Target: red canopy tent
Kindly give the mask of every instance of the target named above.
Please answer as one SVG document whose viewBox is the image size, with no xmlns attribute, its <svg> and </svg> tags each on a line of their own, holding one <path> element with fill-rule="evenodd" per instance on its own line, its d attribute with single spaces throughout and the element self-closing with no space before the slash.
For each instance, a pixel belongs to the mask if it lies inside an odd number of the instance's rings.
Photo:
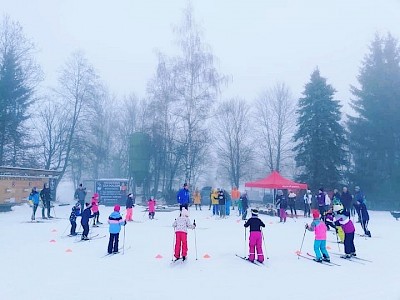
<svg viewBox="0 0 400 300">
<path fill-rule="evenodd" d="M 245 187 L 270 188 L 268 189 L 307 189 L 307 184 L 299 183 L 297 183 L 281 176 L 277 171 L 273 171 L 271 174 L 264 178 L 256 181 L 250 182 L 245 183 Z"/>
</svg>

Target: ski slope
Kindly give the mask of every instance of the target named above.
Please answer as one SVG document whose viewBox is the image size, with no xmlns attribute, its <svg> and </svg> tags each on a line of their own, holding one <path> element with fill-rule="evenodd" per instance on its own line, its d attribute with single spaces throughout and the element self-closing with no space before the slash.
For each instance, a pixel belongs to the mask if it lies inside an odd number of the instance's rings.
<svg viewBox="0 0 400 300">
<path fill-rule="evenodd" d="M 355 242 L 358 256 L 374 262 L 350 262 L 333 255 L 330 259 L 341 266 L 325 266 L 297 256 L 304 232 L 304 224 L 312 219 L 288 219 L 287 224 L 280 224 L 278 218 L 260 215 L 266 225 L 264 232 L 268 258 L 264 266 L 256 266 L 235 256 L 247 254 L 247 243 L 244 239 L 243 221 L 238 218 L 234 210 L 227 219 L 220 220 L 210 216 L 210 211 L 205 206 L 201 212 L 190 208 L 190 220 L 196 219 L 197 229 L 189 232 L 189 253 L 187 262 L 171 264 L 174 232 L 171 226 L 178 212 L 157 212 L 154 220 L 150 222 L 140 206 L 134 208 L 134 222 L 128 223 L 125 229 L 125 253 L 105 257 L 108 240 L 107 218 L 113 208 L 100 206 L 100 220 L 105 224 L 98 228 L 91 228 L 91 234 L 107 237 L 85 242 L 77 242 L 75 237 L 65 238 L 70 228 L 68 217 L 72 206 L 55 206 L 57 219 L 29 224 L 31 209 L 28 205 L 22 205 L 7 213 L 0 213 L 0 264 L 2 269 L 0 273 L 0 300 L 16 299 L 33 300 L 57 299 L 61 300 L 84 299 L 109 300 L 114 299 L 183 299 L 198 300 L 259 298 L 264 299 L 364 299 L 400 299 L 400 286 L 399 282 L 400 224 L 387 212 L 371 212 L 370 229 L 374 238 L 368 239 L 356 235 Z M 302 253 L 313 253 L 313 233 L 307 231 Z M 328 251 L 339 252 L 336 237 L 331 230 L 328 234 Z M 121 231 L 119 246 L 123 245 L 123 231 Z M 362 233 L 360 225 L 356 223 L 357 233 Z M 195 232 L 197 244 L 197 261 L 195 250 Z M 78 232 L 81 223 L 78 217 Z M 126 214 L 123 207 L 120 212 Z M 339 249 L 343 253 L 343 244 Z"/>
</svg>

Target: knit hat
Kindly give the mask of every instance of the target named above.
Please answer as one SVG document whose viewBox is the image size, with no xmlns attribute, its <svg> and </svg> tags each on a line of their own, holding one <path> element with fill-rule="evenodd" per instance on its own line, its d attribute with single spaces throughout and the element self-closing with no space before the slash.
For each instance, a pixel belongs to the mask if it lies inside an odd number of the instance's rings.
<svg viewBox="0 0 400 300">
<path fill-rule="evenodd" d="M 115 205 L 114 207 L 114 211 L 117 212 L 121 211 L 120 210 L 120 205 Z"/>
<path fill-rule="evenodd" d="M 312 214 L 314 219 L 316 219 L 320 217 L 320 214 L 318 210 L 314 210 Z"/>
<path fill-rule="evenodd" d="M 251 210 L 252 216 L 258 216 L 259 211 L 257 209 L 253 209 Z"/>
<path fill-rule="evenodd" d="M 99 198 L 99 194 L 98 193 L 94 193 L 93 196 L 93 198 L 98 199 Z"/>
<path fill-rule="evenodd" d="M 188 217 L 189 215 L 189 213 L 187 209 L 183 207 L 181 212 L 181 216 L 184 217 Z"/>
</svg>

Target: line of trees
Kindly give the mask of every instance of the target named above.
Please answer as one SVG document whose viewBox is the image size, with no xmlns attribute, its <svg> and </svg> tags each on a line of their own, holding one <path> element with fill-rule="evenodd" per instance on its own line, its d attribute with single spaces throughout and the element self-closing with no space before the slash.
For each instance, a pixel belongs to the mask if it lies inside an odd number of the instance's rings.
<svg viewBox="0 0 400 300">
<path fill-rule="evenodd" d="M 135 132 L 147 133 L 151 141 L 150 167 L 145 186 L 151 194 L 160 191 L 169 199 L 176 188 L 186 181 L 197 187 L 200 182 L 210 185 L 241 186 L 245 181 L 258 178 L 269 171 L 276 170 L 309 184 L 312 189 L 323 187 L 330 189 L 344 185 L 361 185 L 373 205 L 384 207 L 399 208 L 400 201 L 395 198 L 400 184 L 400 51 L 397 40 L 389 34 L 375 37 L 361 65 L 357 86 L 350 87 L 353 96 L 350 100 L 354 112 L 344 116 L 339 100 L 335 98 L 335 90 L 317 68 L 313 71 L 300 99 L 295 99 L 285 82 L 269 84 L 255 100 L 236 97 L 224 100 L 223 89 L 229 82 L 228 77 L 218 71 L 216 58 L 204 40 L 204 32 L 195 19 L 192 7 L 184 9 L 182 22 L 174 30 L 178 53 L 174 56 L 158 53 L 158 62 L 152 77 L 148 82 L 146 96 L 140 100 L 134 93 L 121 99 L 115 97 L 82 51 L 73 52 L 61 67 L 57 85 L 44 91 L 39 88 L 43 75 L 34 57 L 35 46 L 25 35 L 19 23 L 4 16 L 0 29 L 0 165 L 35 167 L 61 170 L 61 179 L 67 176 L 77 184 L 86 178 L 95 179 L 101 177 L 130 177 L 129 162 L 129 137 Z"/>
</svg>

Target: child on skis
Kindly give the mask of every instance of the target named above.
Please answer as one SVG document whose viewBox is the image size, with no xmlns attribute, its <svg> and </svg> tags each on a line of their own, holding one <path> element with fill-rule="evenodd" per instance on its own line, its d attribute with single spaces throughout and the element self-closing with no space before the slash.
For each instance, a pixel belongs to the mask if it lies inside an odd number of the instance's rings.
<svg viewBox="0 0 400 300">
<path fill-rule="evenodd" d="M 91 209 L 94 217 L 93 218 L 93 225 L 94 227 L 98 227 L 99 224 L 103 224 L 99 221 L 99 205 L 98 200 L 99 194 L 97 193 L 95 193 L 92 198 L 91 202 L 92 206 Z M 97 225 L 96 222 L 96 217 L 97 219 Z"/>
<path fill-rule="evenodd" d="M 128 194 L 126 202 L 126 221 L 133 221 L 132 217 L 133 213 L 134 202 L 134 196 L 131 192 L 130 194 Z"/>
<path fill-rule="evenodd" d="M 313 213 L 313 221 L 310 225 L 306 223 L 306 229 L 310 231 L 314 231 L 315 235 L 314 246 L 314 251 L 316 255 L 315 261 L 318 262 L 327 261 L 325 262 L 330 262 L 330 258 L 328 253 L 326 249 L 326 237 L 327 227 L 324 222 L 320 219 L 320 214 L 318 210 L 314 210 Z"/>
<path fill-rule="evenodd" d="M 89 203 L 85 203 L 86 208 L 84 210 L 81 215 L 81 224 L 83 229 L 82 238 L 80 239 L 85 240 L 89 240 L 88 236 L 89 230 L 89 220 L 95 216 L 91 214 L 91 204 Z"/>
<path fill-rule="evenodd" d="M 108 254 L 110 254 L 114 253 L 114 254 L 118 253 L 119 234 L 121 229 L 121 226 L 125 226 L 126 222 L 122 217 L 120 213 L 120 206 L 115 204 L 114 209 L 114 210 L 110 215 L 108 219 L 109 229 L 110 236 L 108 246 Z"/>
<path fill-rule="evenodd" d="M 352 256 L 356 256 L 356 250 L 354 244 L 354 240 L 355 228 L 353 223 L 350 218 L 350 212 L 344 209 L 343 204 L 334 204 L 333 208 L 335 215 L 335 226 L 341 226 L 344 232 L 344 246 L 345 254 L 342 258 L 350 259 Z"/>
<path fill-rule="evenodd" d="M 257 251 L 257 261 L 261 263 L 264 261 L 264 257 L 262 247 L 262 238 L 261 227 L 265 227 L 265 225 L 262 221 L 262 220 L 258 218 L 258 211 L 257 209 L 253 209 L 251 210 L 252 216 L 248 219 L 244 225 L 245 228 L 250 227 L 249 246 L 249 255 L 248 259 L 249 261 L 254 262 L 255 258 L 255 251 Z"/>
<path fill-rule="evenodd" d="M 277 193 L 276 202 L 276 206 L 280 205 L 279 206 L 279 210 L 280 222 L 286 222 L 286 211 L 288 204 L 286 196 L 284 195 L 282 190 L 278 190 Z"/>
<path fill-rule="evenodd" d="M 31 192 L 29 196 L 29 200 L 32 202 L 33 212 L 31 218 L 32 221 L 36 220 L 35 219 L 35 217 L 36 211 L 39 205 L 39 194 L 36 187 L 33 187 Z"/>
<path fill-rule="evenodd" d="M 150 196 L 152 197 L 148 200 L 148 206 L 149 218 L 150 220 L 154 219 L 155 214 L 156 200 L 155 201 L 154 196 Z"/>
<path fill-rule="evenodd" d="M 176 260 L 180 259 L 182 253 L 182 260 L 184 261 L 186 258 L 188 249 L 187 244 L 187 230 L 188 228 L 193 229 L 196 227 L 195 221 L 192 225 L 189 218 L 189 216 L 188 211 L 184 208 L 183 207 L 179 217 L 175 220 L 172 226 L 174 227 L 175 231 L 175 251 L 174 256 Z"/>
<path fill-rule="evenodd" d="M 72 209 L 69 220 L 70 220 L 71 226 L 70 234 L 71 236 L 75 236 L 77 235 L 76 230 L 77 223 L 76 225 L 76 220 L 78 216 L 81 216 L 80 209 L 80 204 L 78 201 L 72 208 Z"/>
</svg>

